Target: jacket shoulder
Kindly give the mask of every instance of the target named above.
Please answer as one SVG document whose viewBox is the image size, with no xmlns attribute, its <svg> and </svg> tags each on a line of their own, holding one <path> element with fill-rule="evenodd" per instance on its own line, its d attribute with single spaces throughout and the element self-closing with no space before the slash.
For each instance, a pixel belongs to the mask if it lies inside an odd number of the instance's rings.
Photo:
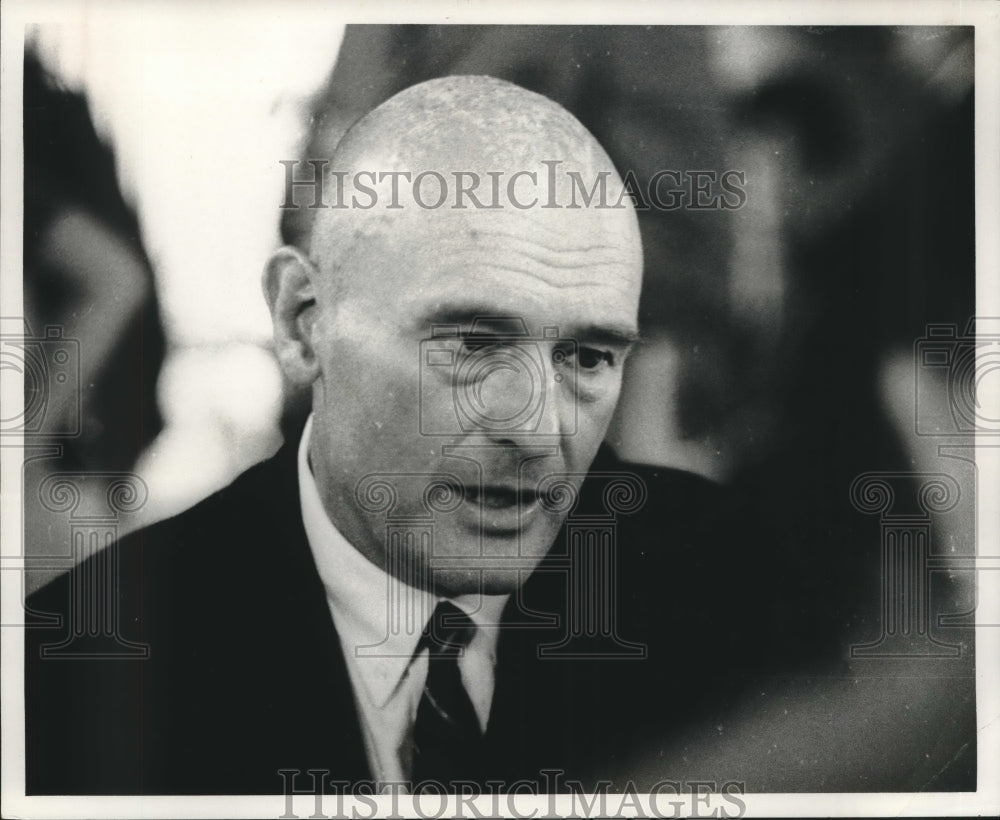
<svg viewBox="0 0 1000 820">
<path fill-rule="evenodd" d="M 263 546 L 273 534 L 280 511 L 297 503 L 297 481 L 288 482 L 287 464 L 281 464 L 285 454 L 279 454 L 248 469 L 228 485 L 181 513 L 128 534 L 111 546 L 45 585 L 27 598 L 28 612 L 57 612 L 66 607 L 70 588 L 98 572 L 98 565 L 112 561 L 120 577 L 116 586 L 121 605 L 128 609 L 131 591 L 137 588 L 146 593 L 153 587 L 170 584 L 179 598 L 189 584 L 209 578 L 214 570 L 231 568 L 233 551 L 242 551 L 245 558 L 248 551 Z"/>
<path fill-rule="evenodd" d="M 336 683 L 336 638 L 301 525 L 294 457 L 280 456 L 251 468 L 227 487 L 182 514 L 133 533 L 30 596 L 28 604 L 40 622 L 26 631 L 25 656 L 27 771 L 29 788 L 36 793 L 175 793 L 221 790 L 230 793 L 266 789 L 275 771 L 268 747 L 297 760 L 290 726 L 303 723 L 300 701 L 292 698 L 287 668 L 302 668 L 305 682 L 295 677 L 304 705 L 319 699 L 308 687 Z M 108 613 L 107 619 L 91 623 L 93 611 Z M 232 749 L 252 749 L 245 760 Z M 253 734 L 246 715 L 256 715 Z"/>
<path fill-rule="evenodd" d="M 620 460 L 607 448 L 602 448 L 589 473 L 582 492 L 580 509 L 586 511 L 603 509 L 607 514 L 616 516 L 620 525 L 628 529 L 659 527 L 674 533 L 697 527 L 704 537 L 717 530 L 727 522 L 729 512 L 735 508 L 727 488 L 711 479 L 677 468 L 634 463 Z"/>
<path fill-rule="evenodd" d="M 742 656 L 754 641 L 772 580 L 756 553 L 759 543 L 747 527 L 731 489 L 708 478 L 678 469 L 601 459 L 589 479 L 590 509 L 606 509 L 618 492 L 619 503 L 610 537 L 613 542 L 620 598 L 642 622 L 640 630 L 675 653 L 683 646 L 696 653 L 709 646 Z M 627 487 L 614 488 L 618 475 Z M 598 504 L 594 500 L 595 494 L 604 496 Z"/>
</svg>

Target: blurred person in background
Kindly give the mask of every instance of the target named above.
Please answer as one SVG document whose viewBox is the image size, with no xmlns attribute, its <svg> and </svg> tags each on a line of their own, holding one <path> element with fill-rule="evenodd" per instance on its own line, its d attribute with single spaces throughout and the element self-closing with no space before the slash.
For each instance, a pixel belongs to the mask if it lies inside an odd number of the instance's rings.
<svg viewBox="0 0 1000 820">
<path fill-rule="evenodd" d="M 60 5 L 57 21 L 29 26 L 27 38 L 58 85 L 84 100 L 101 140 L 114 149 L 114 162 L 101 169 L 108 185 L 113 180 L 131 208 L 149 261 L 164 341 L 158 375 L 150 352 L 149 381 L 162 422 L 142 448 L 133 470 L 148 491 L 142 508 L 120 516 L 121 532 L 176 514 L 227 484 L 246 467 L 275 452 L 280 443 L 281 376 L 270 347 L 270 323 L 253 275 L 280 243 L 276 216 L 283 190 L 280 160 L 298 155 L 305 102 L 330 71 L 343 29 L 336 15 L 320 14 L 306 4 L 290 4 L 276 17 L 270 7 L 249 5 L 234 17 L 205 4 L 110 4 L 86 1 Z M 117 316 L 99 313 L 113 326 Z"/>
<path fill-rule="evenodd" d="M 65 517 L 41 504 L 38 490 L 45 477 L 55 472 L 94 475 L 84 491 L 95 498 L 103 495 L 114 476 L 128 472 L 163 427 L 155 392 L 165 347 L 151 267 L 142 242 L 136 216 L 118 187 L 113 150 L 96 133 L 85 97 L 62 86 L 30 47 L 25 54 L 24 87 L 24 322 L 20 329 L 28 339 L 24 349 L 27 446 L 24 480 L 26 554 L 32 558 L 71 557 L 65 543 Z M 29 574 L 30 589 L 59 571 L 51 568 Z"/>
<path fill-rule="evenodd" d="M 25 318 L 34 336 L 41 336 L 44 326 L 58 326 L 66 337 L 80 341 L 81 436 L 68 439 L 65 467 L 127 470 L 162 427 L 154 392 L 164 345 L 149 260 L 144 251 L 136 218 L 117 185 L 113 151 L 95 132 L 84 96 L 64 89 L 30 49 L 25 58 L 24 112 L 25 214 L 24 222 Z M 78 425 L 69 407 L 49 407 L 48 430 L 57 435 Z"/>
</svg>

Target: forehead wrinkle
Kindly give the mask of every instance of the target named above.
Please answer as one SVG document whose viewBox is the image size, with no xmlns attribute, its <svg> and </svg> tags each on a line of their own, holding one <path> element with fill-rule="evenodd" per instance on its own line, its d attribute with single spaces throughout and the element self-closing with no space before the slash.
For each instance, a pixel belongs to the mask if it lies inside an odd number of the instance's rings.
<svg viewBox="0 0 1000 820">
<path fill-rule="evenodd" d="M 587 262 L 583 262 L 569 261 L 563 262 L 553 259 L 549 259 L 522 252 L 518 254 L 529 260 L 536 262 L 546 267 L 563 270 L 574 270 L 586 268 L 605 267 L 609 266 L 609 260 L 598 260 Z"/>
<path fill-rule="evenodd" d="M 453 265 L 465 263 L 471 268 L 492 268 L 524 273 L 552 284 L 557 283 L 543 274 L 545 268 L 560 272 L 605 268 L 608 272 L 607 278 L 598 280 L 574 278 L 573 283 L 593 285 L 613 285 L 614 280 L 637 281 L 641 278 L 641 263 L 627 249 L 627 245 L 584 245 L 577 248 L 567 247 L 555 247 L 525 236 L 518 236 L 501 231 L 461 235 L 449 235 L 436 242 L 429 240 L 432 255 L 452 254 Z M 529 270 L 527 263 L 532 263 L 543 270 Z"/>
<path fill-rule="evenodd" d="M 469 267 L 511 267 L 511 269 L 520 269 L 518 262 L 532 262 L 543 268 L 548 268 L 554 271 L 568 271 L 592 269 L 607 269 L 610 275 L 620 275 L 630 279 L 633 278 L 628 272 L 628 264 L 620 256 L 614 255 L 588 260 L 577 260 L 562 258 L 564 254 L 554 254 L 550 256 L 540 256 L 523 251 L 504 248 L 504 256 L 508 257 L 506 266 L 493 260 L 477 258 L 476 252 L 455 253 L 457 262 L 469 258 Z M 638 272 L 634 278 L 638 279 Z"/>
<path fill-rule="evenodd" d="M 582 253 L 596 251 L 605 251 L 620 253 L 622 249 L 621 245 L 607 244 L 596 244 L 559 246 L 547 243 L 540 238 L 530 237 L 524 232 L 517 233 L 498 228 L 484 228 L 476 226 L 470 229 L 470 238 L 479 239 L 479 237 L 530 244 L 554 253 L 563 253 L 567 252 Z M 543 236 L 552 236 L 551 231 L 545 231 Z M 587 233 L 592 234 L 593 230 Z"/>
<path fill-rule="evenodd" d="M 421 258 L 412 258 L 406 266 L 418 288 L 440 281 L 451 288 L 478 287 L 502 288 L 512 293 L 520 284 L 514 280 L 505 280 L 501 274 L 508 272 L 522 274 L 533 280 L 561 288 L 573 285 L 610 288 L 616 290 L 638 289 L 641 283 L 641 275 L 620 258 L 609 259 L 603 266 L 590 266 L 578 275 L 572 275 L 578 268 L 571 266 L 550 266 L 520 254 L 478 254 L 450 253 L 443 248 L 443 261 L 437 262 L 431 257 L 425 265 Z M 597 269 L 605 271 L 598 274 Z"/>
<path fill-rule="evenodd" d="M 623 263 L 621 249 L 610 248 L 604 253 L 596 253 L 590 249 L 554 248 L 522 238 L 521 243 L 543 249 L 544 253 L 534 253 L 526 248 L 503 246 L 499 249 L 515 257 L 523 258 L 554 269 L 568 270 L 601 267 L 612 267 Z M 493 249 L 487 246 L 486 250 Z"/>
<path fill-rule="evenodd" d="M 605 287 L 616 289 L 607 279 L 593 280 L 586 280 L 574 279 L 570 281 L 560 283 L 547 278 L 540 272 L 514 266 L 500 264 L 495 262 L 488 265 L 490 269 L 507 271 L 524 275 L 541 282 L 549 287 L 562 290 L 578 287 Z"/>
<path fill-rule="evenodd" d="M 601 268 L 628 267 L 628 259 L 619 252 L 596 253 L 592 251 L 580 251 L 568 249 L 547 249 L 544 253 L 532 252 L 531 242 L 528 247 L 511 247 L 509 243 L 479 244 L 470 247 L 458 240 L 436 244 L 432 251 L 433 255 L 451 254 L 457 259 L 468 259 L 470 264 L 478 266 L 483 263 L 482 257 L 486 256 L 486 265 L 492 264 L 492 255 L 498 253 L 510 258 L 530 261 L 542 266 L 560 270 L 570 270 L 592 268 Z"/>
<path fill-rule="evenodd" d="M 629 214 L 622 211 L 600 218 L 586 212 L 558 212 L 566 215 L 562 222 L 551 214 L 555 212 L 539 209 L 511 214 L 492 211 L 453 212 L 456 224 L 449 224 L 447 220 L 413 225 L 421 242 L 455 245 L 465 248 L 483 247 L 489 249 L 517 250 L 516 245 L 530 246 L 546 254 L 589 254 L 599 255 L 603 252 L 616 258 L 631 256 L 640 246 L 634 234 Z"/>
</svg>

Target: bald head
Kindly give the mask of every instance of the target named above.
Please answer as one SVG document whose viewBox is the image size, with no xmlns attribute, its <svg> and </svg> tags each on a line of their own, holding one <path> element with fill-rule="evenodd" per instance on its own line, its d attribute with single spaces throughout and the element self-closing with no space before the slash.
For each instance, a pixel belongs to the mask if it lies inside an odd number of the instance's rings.
<svg viewBox="0 0 1000 820">
<path fill-rule="evenodd" d="M 334 167 L 349 167 L 376 160 L 394 167 L 405 162 L 411 170 L 472 167 L 514 170 L 537 164 L 541 159 L 573 159 L 582 168 L 614 169 L 608 157 L 585 127 L 565 109 L 543 96 L 489 76 L 451 76 L 421 83 L 397 94 L 354 124 L 335 150 Z"/>
<path fill-rule="evenodd" d="M 357 122 L 338 144 L 330 163 L 326 189 L 335 193 L 338 207 L 316 210 L 308 250 L 320 270 L 332 276 L 341 292 L 358 246 L 400 232 L 418 246 L 445 234 L 507 224 L 513 232 L 536 234 L 613 230 L 621 235 L 627 256 L 638 268 L 641 264 L 639 237 L 631 198 L 623 194 L 622 182 L 611 160 L 589 131 L 569 112 L 546 97 L 488 76 L 453 76 L 420 83 L 397 94 Z"/>
</svg>

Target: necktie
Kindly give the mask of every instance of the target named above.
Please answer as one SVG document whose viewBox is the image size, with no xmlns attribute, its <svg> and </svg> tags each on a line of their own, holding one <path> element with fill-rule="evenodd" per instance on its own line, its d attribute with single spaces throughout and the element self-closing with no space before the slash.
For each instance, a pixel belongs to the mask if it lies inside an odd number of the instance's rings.
<svg viewBox="0 0 1000 820">
<path fill-rule="evenodd" d="M 483 739 L 478 717 L 461 679 L 458 659 L 473 637 L 476 626 L 466 614 L 446 600 L 438 605 L 417 647 L 418 653 L 426 647 L 429 651 L 428 674 L 423 694 L 417 710 L 413 739 L 414 744 L 412 782 L 434 780 L 448 790 L 450 781 L 460 780 L 480 781 Z"/>
</svg>

